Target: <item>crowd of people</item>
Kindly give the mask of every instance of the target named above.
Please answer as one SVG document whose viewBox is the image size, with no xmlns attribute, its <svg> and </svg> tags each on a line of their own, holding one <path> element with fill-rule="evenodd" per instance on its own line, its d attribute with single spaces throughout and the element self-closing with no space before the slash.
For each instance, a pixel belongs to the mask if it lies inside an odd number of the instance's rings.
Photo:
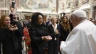
<svg viewBox="0 0 96 54">
<path fill-rule="evenodd" d="M 25 54 L 92 54 L 96 54 L 96 46 L 95 48 L 96 42 L 96 27 L 94 23 L 87 19 L 87 15 L 86 15 L 85 11 L 81 10 L 76 10 L 72 12 L 74 13 L 72 13 L 70 18 L 69 18 L 65 15 L 61 17 L 59 23 L 57 23 L 57 17 L 55 16 L 51 16 L 48 21 L 49 22 L 44 22 L 44 15 L 42 13 L 38 12 L 33 13 L 29 21 L 24 22 L 24 23 L 19 20 L 19 17 L 15 16 L 14 12 L 13 14 L 14 9 L 12 7 L 11 12 L 11 14 L 9 16 L 5 15 L 1 16 L 0 21 L 0 53 L 3 54 L 24 54 L 22 51 L 24 49 L 24 45 L 22 45 L 22 42 L 25 41 L 25 46 L 26 52 Z"/>
</svg>

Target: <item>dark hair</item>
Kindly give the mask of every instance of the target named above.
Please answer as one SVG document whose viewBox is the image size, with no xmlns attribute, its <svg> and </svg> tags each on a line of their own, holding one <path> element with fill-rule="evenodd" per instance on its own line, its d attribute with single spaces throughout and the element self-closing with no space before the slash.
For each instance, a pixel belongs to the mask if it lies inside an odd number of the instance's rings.
<svg viewBox="0 0 96 54">
<path fill-rule="evenodd" d="M 67 17 L 66 18 L 68 21 L 68 17 L 66 16 L 61 17 L 61 20 L 65 18 L 63 17 Z"/>
<path fill-rule="evenodd" d="M 61 24 L 67 32 L 67 30 L 71 31 L 69 20 L 67 16 L 64 16 L 61 18 Z M 66 17 L 67 21 L 68 22 L 63 23 L 63 19 Z"/>
<path fill-rule="evenodd" d="M 61 18 L 61 22 L 63 22 L 63 19 L 66 17 L 68 23 L 68 21 L 69 21 L 67 16 L 64 16 L 62 17 Z"/>
<path fill-rule="evenodd" d="M 38 17 L 40 14 L 43 18 L 45 16 L 41 13 L 37 12 L 35 14 L 34 12 L 31 18 L 31 25 L 35 25 L 34 26 L 38 25 Z"/>
</svg>

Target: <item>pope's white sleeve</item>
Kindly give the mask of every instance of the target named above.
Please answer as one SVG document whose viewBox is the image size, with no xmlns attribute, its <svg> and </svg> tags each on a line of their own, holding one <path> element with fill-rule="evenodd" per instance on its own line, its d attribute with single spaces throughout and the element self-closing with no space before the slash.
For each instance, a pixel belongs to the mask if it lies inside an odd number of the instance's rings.
<svg viewBox="0 0 96 54">
<path fill-rule="evenodd" d="M 80 46 L 80 41 L 81 35 L 81 31 L 75 30 L 75 31 L 74 33 L 74 29 L 68 36 L 67 40 L 64 42 L 65 41 L 61 41 L 60 48 L 61 53 L 64 54 L 72 54 L 73 53 L 74 54 L 76 50 L 78 50 Z"/>
<path fill-rule="evenodd" d="M 62 54 L 66 54 L 66 52 L 65 52 L 64 48 L 66 45 L 64 41 L 62 41 L 60 46 L 60 50 Z"/>
</svg>

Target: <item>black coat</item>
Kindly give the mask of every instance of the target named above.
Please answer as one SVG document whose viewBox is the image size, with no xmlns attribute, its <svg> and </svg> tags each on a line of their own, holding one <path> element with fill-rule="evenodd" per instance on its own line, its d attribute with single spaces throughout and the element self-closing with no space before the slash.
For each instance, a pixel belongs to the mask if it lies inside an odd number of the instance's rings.
<svg viewBox="0 0 96 54">
<path fill-rule="evenodd" d="M 41 36 L 42 37 L 43 36 L 47 36 L 49 34 L 48 31 L 47 27 L 46 27 L 42 25 L 37 25 L 39 26 L 34 26 L 36 27 L 32 26 L 29 30 L 29 32 L 31 40 L 32 53 L 33 54 L 44 54 L 45 52 L 44 53 L 44 49 L 46 46 L 46 41 L 42 40 Z"/>
<path fill-rule="evenodd" d="M 59 41 L 59 38 L 61 34 L 60 33 L 60 27 L 61 26 L 57 25 L 57 29 L 59 32 L 59 34 L 55 34 L 54 30 L 51 24 L 48 26 L 49 33 L 50 31 L 50 35 L 52 38 L 52 40 L 48 41 L 48 54 L 58 54 Z"/>
<path fill-rule="evenodd" d="M 0 28 L 0 42 L 2 43 L 3 47 L 2 46 L 3 50 L 3 54 L 18 54 L 18 50 L 19 46 L 18 45 L 18 41 L 13 31 L 7 30 L 9 29 L 4 29 Z"/>
<path fill-rule="evenodd" d="M 61 34 L 60 41 L 65 41 L 68 35 L 73 28 L 72 24 L 70 22 L 70 32 L 69 30 L 65 30 L 63 26 L 60 24 L 60 32 Z"/>
<path fill-rule="evenodd" d="M 51 23 L 48 27 L 48 29 L 49 33 L 52 38 L 52 40 L 47 43 L 52 44 L 54 44 L 55 39 L 55 37 L 57 42 L 59 45 L 59 37 L 61 36 L 60 31 L 60 27 L 61 26 L 57 25 L 57 29 L 59 32 L 60 33 L 55 35 L 54 29 L 53 28 Z"/>
<path fill-rule="evenodd" d="M 23 32 L 23 28 L 20 22 L 18 21 L 13 21 L 13 25 L 17 25 L 18 29 L 15 33 L 17 38 L 18 38 L 19 45 L 19 49 L 22 50 L 22 42 Z"/>
</svg>

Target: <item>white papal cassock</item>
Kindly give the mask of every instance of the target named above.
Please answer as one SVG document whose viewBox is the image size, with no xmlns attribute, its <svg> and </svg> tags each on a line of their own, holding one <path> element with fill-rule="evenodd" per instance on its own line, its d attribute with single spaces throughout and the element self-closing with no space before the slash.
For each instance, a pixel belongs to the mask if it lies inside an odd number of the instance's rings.
<svg viewBox="0 0 96 54">
<path fill-rule="evenodd" d="M 74 28 L 70 33 L 68 36 L 67 40 L 65 42 L 61 42 L 60 49 L 62 54 L 96 54 L 96 27 L 93 23 L 86 19 L 87 20 L 84 20 L 79 24 L 75 27 Z"/>
</svg>

